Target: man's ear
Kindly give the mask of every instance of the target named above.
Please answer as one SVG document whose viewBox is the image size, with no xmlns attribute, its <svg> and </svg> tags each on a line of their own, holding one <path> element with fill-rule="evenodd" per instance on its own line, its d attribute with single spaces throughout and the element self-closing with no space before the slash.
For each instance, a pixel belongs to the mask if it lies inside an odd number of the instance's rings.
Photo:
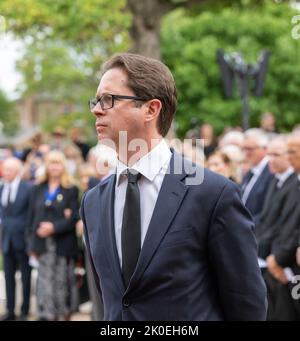
<svg viewBox="0 0 300 341">
<path fill-rule="evenodd" d="M 145 121 L 148 122 L 149 122 L 156 119 L 161 111 L 162 105 L 161 101 L 158 99 L 152 99 L 145 104 L 147 108 L 147 111 L 145 115 Z"/>
</svg>

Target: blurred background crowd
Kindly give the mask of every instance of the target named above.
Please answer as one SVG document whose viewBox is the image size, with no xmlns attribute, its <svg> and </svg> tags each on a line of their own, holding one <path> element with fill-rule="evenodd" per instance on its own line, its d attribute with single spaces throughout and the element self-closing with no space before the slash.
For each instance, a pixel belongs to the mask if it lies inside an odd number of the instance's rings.
<svg viewBox="0 0 300 341">
<path fill-rule="evenodd" d="M 18 319 L 59 320 L 69 320 L 83 302 L 92 302 L 91 319 L 102 320 L 103 309 L 95 290 L 89 260 L 85 253 L 82 237 L 83 229 L 78 210 L 81 198 L 84 192 L 93 187 L 112 173 L 116 165 L 116 160 L 111 150 L 103 145 L 89 146 L 79 128 L 75 127 L 67 131 L 57 126 L 47 140 L 40 134 L 36 134 L 29 142 L 28 147 L 23 149 L 7 148 L 1 150 L 5 155 L 1 161 L 0 172 L 1 179 L 0 196 L 2 262 L 5 276 L 6 298 L 6 312 L 1 319 L 15 320 L 18 309 Z M 258 243 L 258 259 L 268 290 L 269 309 L 268 320 L 300 320 L 299 301 L 291 295 L 296 283 L 292 281 L 300 271 L 300 203 L 299 199 L 300 173 L 300 131 L 297 125 L 289 134 L 280 134 L 276 127 L 276 120 L 271 112 L 262 113 L 260 126 L 243 131 L 241 127 L 227 128 L 221 136 L 215 135 L 213 126 L 207 123 L 189 130 L 183 140 L 176 137 L 174 130 L 170 131 L 167 137 L 168 145 L 192 161 L 224 176 L 240 185 L 242 200 L 252 215 L 256 225 L 255 232 Z M 21 305 L 16 307 L 15 290 L 15 275 L 18 269 L 21 273 L 22 291 Z"/>
</svg>

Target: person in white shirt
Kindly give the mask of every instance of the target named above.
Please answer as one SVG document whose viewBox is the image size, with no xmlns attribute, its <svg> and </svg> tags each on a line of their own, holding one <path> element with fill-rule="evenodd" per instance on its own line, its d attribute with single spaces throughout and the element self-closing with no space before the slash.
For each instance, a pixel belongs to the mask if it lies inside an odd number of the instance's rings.
<svg viewBox="0 0 300 341">
<path fill-rule="evenodd" d="M 130 53 L 122 53 L 114 56 L 104 64 L 101 78 L 95 97 L 90 100 L 90 109 L 95 118 L 99 142 L 114 146 L 119 158 L 116 171 L 84 195 L 80 210 L 84 226 L 84 236 L 94 275 L 96 286 L 104 306 L 104 320 L 196 320 L 264 320 L 266 312 L 266 291 L 257 262 L 256 246 L 251 218 L 241 201 L 238 186 L 227 179 L 192 163 L 168 148 L 164 138 L 168 132 L 176 110 L 177 98 L 175 82 L 169 69 L 160 61 Z"/>
</svg>

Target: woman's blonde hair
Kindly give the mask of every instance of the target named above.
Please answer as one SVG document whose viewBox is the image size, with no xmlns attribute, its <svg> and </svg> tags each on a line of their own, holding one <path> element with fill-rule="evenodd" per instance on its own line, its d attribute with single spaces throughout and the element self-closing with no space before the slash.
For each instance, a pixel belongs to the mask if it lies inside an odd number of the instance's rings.
<svg viewBox="0 0 300 341">
<path fill-rule="evenodd" d="M 54 162 L 56 163 L 60 163 L 63 167 L 63 171 L 61 177 L 61 186 L 65 188 L 69 188 L 76 184 L 74 179 L 68 171 L 66 161 L 66 159 L 64 155 L 61 151 L 57 150 L 53 150 L 48 153 L 45 159 L 44 168 L 37 180 L 38 183 L 48 182 L 49 178 L 48 168 L 50 164 Z"/>
</svg>

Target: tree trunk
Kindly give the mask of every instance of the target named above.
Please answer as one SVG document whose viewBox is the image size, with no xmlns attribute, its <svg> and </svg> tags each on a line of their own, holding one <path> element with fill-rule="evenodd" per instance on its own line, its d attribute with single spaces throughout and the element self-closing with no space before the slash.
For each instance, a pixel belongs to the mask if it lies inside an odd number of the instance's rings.
<svg viewBox="0 0 300 341">
<path fill-rule="evenodd" d="M 178 7 L 190 8 L 194 5 L 199 5 L 206 0 L 183 0 L 179 1 L 169 0 L 127 0 L 127 5 L 133 16 L 131 29 L 130 30 L 130 34 L 133 42 L 133 46 L 130 52 L 138 53 L 150 57 L 158 59 L 161 59 L 160 48 L 160 26 L 162 17 L 170 11 Z"/>
<path fill-rule="evenodd" d="M 161 57 L 160 50 L 160 26 L 162 17 L 168 12 L 174 8 L 174 6 L 171 1 L 163 0 L 165 1 L 157 0 L 127 0 L 127 4 L 133 16 L 132 25 L 130 32 L 131 37 L 133 41 L 133 46 L 130 52 L 138 53 L 150 57 L 158 59 Z"/>
</svg>

